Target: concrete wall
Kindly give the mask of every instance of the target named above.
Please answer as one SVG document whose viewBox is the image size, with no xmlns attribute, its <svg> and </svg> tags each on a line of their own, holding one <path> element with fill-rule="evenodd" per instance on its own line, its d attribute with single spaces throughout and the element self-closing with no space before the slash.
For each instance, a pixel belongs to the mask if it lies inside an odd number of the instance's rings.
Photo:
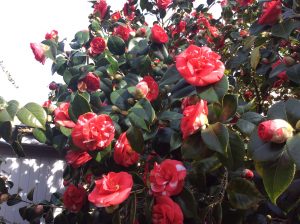
<svg viewBox="0 0 300 224">
<path fill-rule="evenodd" d="M 26 158 L 17 158 L 10 147 L 4 143 L 0 141 L 0 155 L 3 161 L 0 167 L 0 174 L 8 177 L 8 179 L 14 182 L 14 187 L 8 192 L 12 194 L 16 193 L 20 187 L 22 190 L 21 197 L 26 200 L 27 193 L 35 186 L 34 198 L 33 196 L 34 202 L 38 202 L 45 199 L 50 200 L 51 193 L 57 192 L 63 192 L 64 188 L 62 182 L 63 170 L 65 165 L 62 159 L 54 149 L 40 145 L 34 145 L 28 144 L 24 145 L 24 151 L 26 155 Z M 17 205 L 9 207 L 5 203 L 1 204 L 0 217 L 5 217 L 3 218 L 9 222 L 6 223 L 29 223 L 20 217 L 18 209 L 26 205 L 27 204 L 22 202 Z"/>
</svg>

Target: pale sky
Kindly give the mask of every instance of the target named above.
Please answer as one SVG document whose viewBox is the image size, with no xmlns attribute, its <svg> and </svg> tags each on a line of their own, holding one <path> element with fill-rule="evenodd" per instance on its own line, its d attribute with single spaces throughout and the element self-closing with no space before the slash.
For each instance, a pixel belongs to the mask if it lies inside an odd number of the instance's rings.
<svg viewBox="0 0 300 224">
<path fill-rule="evenodd" d="M 58 31 L 59 39 L 67 38 L 67 44 L 71 41 L 77 31 L 87 29 L 88 25 L 88 15 L 92 12 L 91 3 L 86 0 L 25 0 L 27 1 L 19 0 L 14 1 L 6 0 L 0 0 L 0 23 L 1 27 L 0 42 L 0 61 L 3 61 L 4 66 L 11 74 L 19 88 L 16 89 L 7 79 L 6 75 L 0 67 L 0 95 L 7 100 L 16 99 L 23 105 L 29 102 L 35 102 L 41 104 L 47 100 L 49 83 L 54 80 L 62 80 L 56 73 L 53 77 L 51 74 L 51 60 L 47 58 L 45 66 L 36 61 L 30 47 L 30 42 L 42 42 L 46 33 L 54 29 Z M 126 0 L 107 0 L 108 4 L 111 5 L 113 10 L 121 9 Z"/>
</svg>

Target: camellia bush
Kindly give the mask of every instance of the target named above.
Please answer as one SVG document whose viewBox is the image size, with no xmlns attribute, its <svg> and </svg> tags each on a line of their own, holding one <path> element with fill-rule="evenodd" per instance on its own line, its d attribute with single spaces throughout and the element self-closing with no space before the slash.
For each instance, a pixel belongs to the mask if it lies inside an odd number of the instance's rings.
<svg viewBox="0 0 300 224">
<path fill-rule="evenodd" d="M 46 223 L 104 223 L 202 224 L 239 223 L 255 224 L 266 223 L 300 223 L 300 182 L 298 170 L 300 166 L 300 44 L 300 0 L 225 0 L 221 2 L 209 0 L 203 5 L 190 0 L 128 0 L 122 10 L 113 12 L 105 0 L 91 1 L 92 6 L 88 29 L 77 32 L 68 46 L 55 29 L 47 33 L 43 42 L 30 44 L 36 60 L 44 64 L 46 60 L 53 60 L 52 73 L 63 77 L 64 83 L 51 82 L 49 98 L 42 106 L 35 103 L 29 103 L 20 109 L 17 102 L 1 100 L 0 109 L 0 135 L 20 157 L 24 156 L 21 139 L 25 135 L 31 135 L 42 143 L 52 146 L 67 161 L 63 176 L 65 192 L 54 194 L 50 201 L 42 199 L 37 203 L 32 202 L 19 210 L 23 219 L 36 224 L 43 217 Z M 27 199 L 21 198 L 19 194 L 8 194 L 12 183 L 3 177 L 0 182 L 1 202 L 13 205 L 25 200 L 32 201 L 33 190 L 28 193 Z M 26 131 L 13 132 L 12 121 L 15 116 L 26 126 Z M 215 4 L 222 6 L 221 18 L 216 18 L 207 11 Z M 53 218 L 53 208 L 62 208 L 61 213 Z M 155 22 L 149 24 L 149 18 Z"/>
</svg>

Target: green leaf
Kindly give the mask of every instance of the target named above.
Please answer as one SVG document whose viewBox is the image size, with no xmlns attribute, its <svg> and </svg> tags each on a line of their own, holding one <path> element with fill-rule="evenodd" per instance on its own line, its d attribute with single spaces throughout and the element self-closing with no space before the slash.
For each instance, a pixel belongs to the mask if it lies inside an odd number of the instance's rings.
<svg viewBox="0 0 300 224">
<path fill-rule="evenodd" d="M 127 91 L 129 90 L 123 89 L 118 89 L 120 90 L 113 91 L 110 96 L 110 99 L 112 103 L 122 110 L 126 110 L 131 106 L 128 103 L 128 99 L 134 97 Z"/>
<path fill-rule="evenodd" d="M 111 55 L 106 52 L 105 57 L 108 61 L 110 64 L 107 69 L 108 74 L 111 75 L 115 75 L 117 72 L 119 68 L 119 65 L 117 60 Z"/>
<path fill-rule="evenodd" d="M 92 112 L 92 111 L 89 103 L 84 96 L 79 93 L 77 93 L 74 98 L 73 101 L 72 100 L 70 104 L 69 111 L 74 115 L 77 120 L 80 115 L 90 112 Z"/>
<path fill-rule="evenodd" d="M 72 128 L 68 128 L 61 126 L 59 127 L 61 132 L 62 132 L 62 134 L 68 137 L 70 136 L 72 132 Z"/>
<path fill-rule="evenodd" d="M 7 204 L 8 206 L 12 206 L 17 204 L 21 202 L 22 200 L 21 196 L 17 194 L 12 194 L 14 195 L 10 195 L 9 199 L 7 200 Z"/>
<path fill-rule="evenodd" d="M 5 101 L 3 97 L 0 96 L 0 111 L 4 110 L 8 105 L 6 101 Z"/>
<path fill-rule="evenodd" d="M 126 48 L 124 40 L 117 36 L 110 36 L 107 43 L 108 48 L 111 53 L 117 55 L 123 55 L 125 52 L 125 46 Z"/>
<path fill-rule="evenodd" d="M 145 112 L 145 119 L 150 125 L 153 122 L 156 117 L 155 111 L 152 106 L 148 99 L 142 98 L 144 99 L 139 100 L 135 105 L 133 108 L 138 107 L 136 108 L 142 107 Z"/>
<path fill-rule="evenodd" d="M 178 196 L 174 197 L 174 201 L 176 201 L 181 208 L 185 218 L 197 218 L 197 216 L 198 206 L 194 196 L 190 189 L 189 189 L 186 187 L 184 187 L 180 194 Z"/>
<path fill-rule="evenodd" d="M 218 101 L 227 93 L 229 86 L 227 77 L 224 75 L 221 80 L 214 84 L 204 87 L 198 87 L 197 90 L 198 94 L 200 98 L 205 100 L 209 102 L 209 103 Z"/>
<path fill-rule="evenodd" d="M 175 65 L 171 66 L 170 66 L 163 76 L 159 83 L 160 88 L 161 87 L 165 85 L 168 85 L 173 84 L 180 80 L 181 77 L 180 74 L 177 69 Z"/>
<path fill-rule="evenodd" d="M 176 83 L 176 84 L 173 88 L 171 92 L 171 97 L 174 99 L 178 99 L 195 94 L 196 94 L 196 88 L 193 86 L 189 84 L 183 79 L 180 80 L 180 81 Z"/>
<path fill-rule="evenodd" d="M 287 149 L 290 156 L 293 160 L 297 166 L 297 170 L 298 169 L 300 168 L 300 152 L 299 148 L 300 142 L 300 133 L 297 134 L 293 136 L 294 137 L 288 139 L 286 143 Z"/>
<path fill-rule="evenodd" d="M 250 61 L 252 69 L 254 69 L 254 71 L 259 63 L 260 59 L 260 46 L 255 48 L 254 48 L 251 53 L 251 56 Z"/>
<path fill-rule="evenodd" d="M 227 158 L 222 156 L 220 156 L 220 160 L 221 160 L 223 164 L 227 166 L 229 170 L 234 170 L 232 171 L 239 169 L 239 168 L 244 166 L 244 160 L 246 149 L 245 151 L 245 146 L 244 142 L 238 134 L 232 131 L 229 131 L 229 142 L 227 150 L 227 154 L 228 154 Z"/>
<path fill-rule="evenodd" d="M 257 113 L 249 111 L 249 112 L 244 113 L 239 119 L 236 124 L 237 128 L 244 134 L 250 136 L 251 134 L 255 129 L 258 124 L 263 120 L 263 116 Z"/>
<path fill-rule="evenodd" d="M 21 158 L 21 157 L 25 157 L 25 154 L 22 146 L 19 141 L 14 141 L 11 145 L 14 152 L 17 156 Z"/>
<path fill-rule="evenodd" d="M 161 113 L 158 118 L 160 120 L 170 120 L 168 121 L 175 120 L 179 120 L 184 116 L 180 113 L 179 113 L 172 111 L 165 111 Z"/>
<path fill-rule="evenodd" d="M 144 110 L 142 109 L 138 110 L 137 108 L 133 108 L 136 110 L 131 109 L 129 112 L 128 117 L 132 125 L 143 129 L 147 131 L 149 131 L 149 129 L 145 121 L 141 116 L 144 112 Z"/>
<path fill-rule="evenodd" d="M 300 74 L 299 76 L 300 70 L 300 64 L 296 64 L 290 67 L 286 70 L 286 73 L 289 79 L 290 80 L 298 84 L 300 84 Z"/>
<path fill-rule="evenodd" d="M 0 122 L 13 121 L 17 112 L 19 108 L 19 103 L 17 101 L 13 100 L 10 101 L 6 103 L 8 104 L 4 107 L 6 108 L 2 110 L 0 110 Z"/>
<path fill-rule="evenodd" d="M 139 128 L 132 126 L 126 131 L 126 136 L 133 150 L 139 153 L 142 153 L 144 149 L 144 142 L 143 135 L 142 131 Z"/>
<path fill-rule="evenodd" d="M 87 30 L 85 31 L 80 31 L 75 34 L 75 39 L 78 44 L 82 45 L 88 42 L 90 37 L 89 36 L 89 31 Z"/>
<path fill-rule="evenodd" d="M 130 199 L 130 207 L 129 224 L 134 224 L 136 220 L 136 214 L 137 206 L 137 202 L 136 193 L 133 193 Z"/>
<path fill-rule="evenodd" d="M 228 121 L 227 120 L 235 115 L 237 108 L 237 96 L 233 95 L 230 95 L 228 94 L 224 96 L 222 104 L 223 104 L 223 106 L 222 111 L 220 116 L 220 120 L 224 122 L 224 121 Z"/>
<path fill-rule="evenodd" d="M 280 156 L 276 161 L 272 162 L 267 162 L 257 163 L 256 166 L 262 176 L 263 181 L 265 188 L 266 191 L 272 203 L 276 204 L 276 201 L 279 196 L 286 190 L 292 181 L 294 177 L 296 169 L 296 167 L 294 163 L 291 159 L 287 154 L 286 152 L 282 152 Z"/>
<path fill-rule="evenodd" d="M 238 178 L 231 180 L 228 185 L 227 189 L 226 189 L 229 201 L 232 206 L 237 209 L 249 209 L 253 206 L 257 204 L 262 200 L 262 196 L 258 190 L 256 188 L 254 184 L 247 180 L 242 178 Z"/>
<path fill-rule="evenodd" d="M 39 128 L 34 128 L 33 130 L 33 134 L 36 139 L 40 142 L 42 143 L 46 143 L 47 140 L 46 133 L 45 131 Z"/>
<path fill-rule="evenodd" d="M 17 112 L 17 116 L 20 121 L 24 124 L 33 127 L 40 128 L 44 130 L 45 130 L 45 126 L 47 119 L 47 114 L 45 110 L 39 104 L 33 103 L 28 103 Z"/>
<path fill-rule="evenodd" d="M 280 144 L 269 142 L 262 141 L 259 137 L 256 128 L 251 135 L 250 137 L 250 141 L 248 147 L 248 151 L 250 156 L 256 161 L 270 161 L 275 160 L 281 155 L 283 150 L 284 150 L 284 144 Z"/>
<path fill-rule="evenodd" d="M 53 140 L 52 144 L 55 149 L 59 152 L 62 153 L 62 152 L 66 145 L 67 141 L 67 137 L 66 137 L 63 135 L 58 135 L 54 137 L 53 136 Z"/>
<path fill-rule="evenodd" d="M 217 123 L 210 125 L 205 129 L 201 131 L 201 136 L 204 142 L 210 150 L 212 150 L 220 153 L 223 155 L 227 155 L 227 148 L 229 140 L 229 135 L 228 130 L 223 124 L 218 122 L 219 123 Z"/>
<path fill-rule="evenodd" d="M 31 201 L 33 201 L 33 197 L 35 188 L 33 188 L 28 192 L 27 197 L 27 199 Z"/>
<path fill-rule="evenodd" d="M 170 144 L 170 149 L 173 150 L 174 150 L 178 148 L 182 145 L 182 139 L 180 134 L 176 132 L 175 132 L 171 135 Z"/>
<path fill-rule="evenodd" d="M 6 142 L 10 142 L 12 135 L 12 125 L 10 121 L 5 121 L 7 122 L 1 122 L 0 125 L 0 138 L 2 137 Z"/>
<path fill-rule="evenodd" d="M 183 141 L 181 149 L 182 157 L 186 160 L 198 160 L 204 158 L 209 154 L 206 144 L 205 145 L 201 137 L 201 133 L 199 132 L 197 133 L 192 135 Z"/>
<path fill-rule="evenodd" d="M 46 57 L 54 61 L 55 63 L 56 59 L 58 44 L 51 40 L 45 40 L 41 42 L 43 43 L 41 44 L 47 45 L 48 47 L 45 51 L 44 53 Z"/>
<path fill-rule="evenodd" d="M 299 27 L 300 27 L 300 21 L 292 19 L 287 19 L 289 20 L 283 20 L 281 23 L 273 25 L 271 31 L 273 36 L 279 37 L 287 39 L 289 39 L 289 37 L 293 30 Z"/>
</svg>

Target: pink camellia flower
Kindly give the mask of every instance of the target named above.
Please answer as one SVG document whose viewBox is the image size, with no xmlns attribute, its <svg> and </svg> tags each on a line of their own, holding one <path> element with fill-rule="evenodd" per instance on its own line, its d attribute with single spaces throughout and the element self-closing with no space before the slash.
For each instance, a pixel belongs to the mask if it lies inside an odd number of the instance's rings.
<svg viewBox="0 0 300 224">
<path fill-rule="evenodd" d="M 76 213 L 80 211 L 86 201 L 86 193 L 85 189 L 81 186 L 79 186 L 77 187 L 72 184 L 70 184 L 66 190 L 63 195 L 63 199 L 64 207 L 70 211 Z"/>
<path fill-rule="evenodd" d="M 225 68 L 224 64 L 219 60 L 221 58 L 220 55 L 214 52 L 208 47 L 199 47 L 195 45 L 190 45 L 187 49 L 177 56 L 176 57 L 176 67 L 180 74 L 186 81 L 192 85 L 197 86 L 206 86 L 218 82 L 222 78 L 224 74 Z"/>
<path fill-rule="evenodd" d="M 155 163 L 153 168 L 150 173 L 150 180 L 151 192 L 156 196 L 171 196 L 179 194 L 182 190 L 184 185 L 184 181 L 186 176 L 186 168 L 184 167 L 182 162 L 176 160 L 166 159 L 160 164 Z"/>
<path fill-rule="evenodd" d="M 173 201 L 170 197 L 164 196 L 159 196 L 155 197 L 155 203 L 152 209 L 152 223 L 155 224 L 183 224 L 183 220 L 184 218 L 183 213 L 179 205 Z"/>
<path fill-rule="evenodd" d="M 54 111 L 54 122 L 59 125 L 64 126 L 62 127 L 72 128 L 76 125 L 75 124 L 70 118 L 68 110 L 69 110 L 70 104 L 69 102 L 63 102 L 65 103 L 61 103 Z"/>
<path fill-rule="evenodd" d="M 36 60 L 43 64 L 45 64 L 46 58 L 45 53 L 49 48 L 49 47 L 43 44 L 39 43 L 30 43 L 30 46 L 32 50 Z"/>
<path fill-rule="evenodd" d="M 114 160 L 116 163 L 125 167 L 128 167 L 134 164 L 136 164 L 139 159 L 139 154 L 132 149 L 131 145 L 130 145 L 126 135 L 126 132 L 125 132 L 121 134 L 116 143 L 114 149 Z"/>
<path fill-rule="evenodd" d="M 258 21 L 258 24 L 265 25 L 273 25 L 278 21 L 280 16 L 281 16 L 282 10 L 281 0 L 271 0 L 273 1 L 268 1 L 263 3 L 263 8 L 262 13 Z"/>
<path fill-rule="evenodd" d="M 98 0 L 96 4 L 95 2 L 94 9 L 94 14 L 99 14 L 100 19 L 104 19 L 104 18 L 106 14 L 108 9 L 108 4 L 107 6 L 106 0 Z"/>
<path fill-rule="evenodd" d="M 95 181 L 95 186 L 93 190 L 88 196 L 88 200 L 92 203 L 97 207 L 106 207 L 118 205 L 120 204 L 128 198 L 130 194 L 133 184 L 133 179 L 131 175 L 126 172 L 121 172 L 117 173 L 113 172 L 109 172 L 106 176 L 105 174 L 101 179 Z"/>
<path fill-rule="evenodd" d="M 159 9 L 166 10 L 168 6 L 172 3 L 173 0 L 157 0 L 157 6 Z"/>
<path fill-rule="evenodd" d="M 118 27 L 114 28 L 114 32 L 113 34 L 120 37 L 125 41 L 127 41 L 128 40 L 130 36 L 130 32 L 132 31 L 130 27 L 126 26 L 120 25 Z"/>
<path fill-rule="evenodd" d="M 69 150 L 66 155 L 65 158 L 67 163 L 71 165 L 74 168 L 78 168 L 83 165 L 85 164 L 93 158 L 86 152 L 84 151 L 79 151 Z"/>
<path fill-rule="evenodd" d="M 182 118 L 180 128 L 181 126 L 181 131 L 183 135 L 183 139 L 185 139 L 189 136 L 193 134 L 198 130 L 208 123 L 208 117 L 207 119 L 208 111 L 207 103 L 205 100 L 201 100 L 195 105 L 188 106 L 184 109 L 183 114 L 184 117 Z"/>
<path fill-rule="evenodd" d="M 105 40 L 101 37 L 97 37 L 93 38 L 93 39 L 90 44 L 90 52 L 92 55 L 96 55 L 100 54 L 105 51 L 106 45 Z"/>
<path fill-rule="evenodd" d="M 51 39 L 55 40 L 56 39 L 58 35 L 58 31 L 54 30 L 53 29 L 50 33 L 46 33 L 45 38 L 47 40 L 51 40 Z"/>
<path fill-rule="evenodd" d="M 73 129 L 71 134 L 73 142 L 76 146 L 85 151 L 90 150 L 98 150 L 96 149 L 102 150 L 110 144 L 114 137 L 115 130 L 114 125 L 112 120 L 109 115 L 104 114 L 98 115 L 94 113 L 90 112 L 79 116 L 77 123 Z"/>
<path fill-rule="evenodd" d="M 154 43 L 163 44 L 168 42 L 168 36 L 164 29 L 160 26 L 158 24 L 154 24 L 151 30 L 151 39 Z"/>
<path fill-rule="evenodd" d="M 81 80 L 86 86 L 86 88 L 89 92 L 93 92 L 99 90 L 100 88 L 100 78 L 98 76 L 91 72 L 88 72 L 86 76 Z"/>
<path fill-rule="evenodd" d="M 284 143 L 287 139 L 293 136 L 293 132 L 294 130 L 292 126 L 286 121 L 281 119 L 275 119 L 273 120 L 269 120 L 262 122 L 258 125 L 258 136 L 259 136 L 261 140 L 268 142 L 280 143 Z"/>
<path fill-rule="evenodd" d="M 138 98 L 139 96 L 147 98 L 150 102 L 154 100 L 158 97 L 159 93 L 159 88 L 157 83 L 152 77 L 148 75 L 149 76 L 145 76 L 136 86 Z"/>
</svg>

